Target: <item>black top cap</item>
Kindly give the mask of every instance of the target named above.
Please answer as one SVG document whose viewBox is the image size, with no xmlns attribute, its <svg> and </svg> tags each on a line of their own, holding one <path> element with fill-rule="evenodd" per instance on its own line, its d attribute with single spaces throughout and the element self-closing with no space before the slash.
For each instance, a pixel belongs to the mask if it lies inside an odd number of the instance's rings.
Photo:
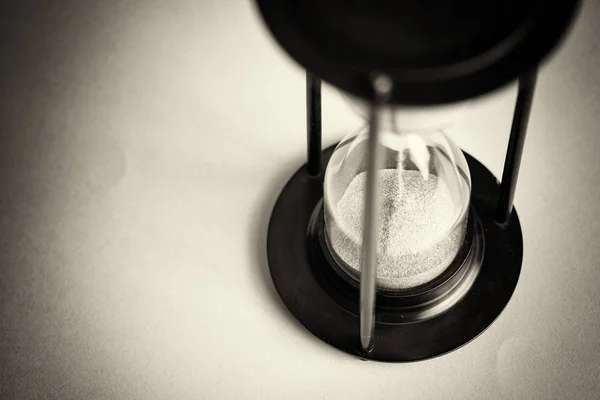
<svg viewBox="0 0 600 400">
<path fill-rule="evenodd" d="M 374 73 L 384 73 L 393 81 L 394 87 L 390 99 L 390 103 L 408 105 L 431 105 L 459 101 L 478 96 L 507 84 L 542 61 L 558 43 L 570 26 L 580 2 L 576 0 L 255 0 L 265 22 L 280 45 L 304 68 L 343 90 L 365 99 L 373 99 L 372 78 Z"/>
</svg>

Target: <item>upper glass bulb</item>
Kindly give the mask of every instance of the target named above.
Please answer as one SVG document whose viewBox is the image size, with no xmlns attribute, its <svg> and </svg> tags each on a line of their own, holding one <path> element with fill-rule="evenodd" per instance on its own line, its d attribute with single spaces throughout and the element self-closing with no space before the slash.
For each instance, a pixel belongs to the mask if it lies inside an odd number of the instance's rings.
<svg viewBox="0 0 600 400">
<path fill-rule="evenodd" d="M 379 288 L 395 290 L 415 287 L 427 283 L 441 274 L 452 262 L 463 244 L 467 224 L 471 185 L 469 169 L 463 153 L 441 130 L 439 119 L 436 127 L 421 123 L 435 121 L 421 113 L 413 122 L 420 121 L 407 129 L 400 125 L 407 113 L 387 107 L 381 114 L 379 139 L 382 147 L 383 168 L 377 171 L 380 212 L 377 252 L 377 284 Z M 324 183 L 324 195 L 326 238 L 331 253 L 345 272 L 358 279 L 360 268 L 366 175 L 368 125 L 355 134 L 348 135 L 336 148 L 327 167 Z"/>
</svg>

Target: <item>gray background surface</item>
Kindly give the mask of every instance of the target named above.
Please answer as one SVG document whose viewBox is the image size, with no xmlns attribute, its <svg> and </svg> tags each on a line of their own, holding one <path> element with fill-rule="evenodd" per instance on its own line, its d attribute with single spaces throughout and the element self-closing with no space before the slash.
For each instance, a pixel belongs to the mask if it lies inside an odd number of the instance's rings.
<svg viewBox="0 0 600 400">
<path fill-rule="evenodd" d="M 484 334 L 470 344 L 442 358 L 418 363 L 397 365 L 361 362 L 332 348 L 305 331 L 283 307 L 268 276 L 265 248 L 267 222 L 278 193 L 305 154 L 304 75 L 273 43 L 248 0 L 10 1 L 0 4 L 0 399 L 436 399 L 598 399 L 600 367 L 600 219 L 600 48 L 599 1 L 589 0 L 565 45 L 542 70 L 526 144 L 516 201 L 524 232 L 524 264 L 518 287 L 504 313 Z M 500 177 L 515 95 L 514 86 L 480 100 L 448 134 Z M 332 88 L 324 88 L 324 141 L 330 145 L 358 127 L 360 120 Z"/>
</svg>

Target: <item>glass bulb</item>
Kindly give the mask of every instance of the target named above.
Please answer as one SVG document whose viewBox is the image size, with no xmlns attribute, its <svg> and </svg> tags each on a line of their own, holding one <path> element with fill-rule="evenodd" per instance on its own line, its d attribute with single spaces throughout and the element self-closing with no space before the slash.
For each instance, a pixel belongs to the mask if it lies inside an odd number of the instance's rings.
<svg viewBox="0 0 600 400">
<path fill-rule="evenodd" d="M 395 290 L 415 287 L 426 283 L 437 277 L 451 264 L 464 241 L 468 216 L 471 182 L 467 163 L 462 152 L 444 133 L 441 129 L 426 127 L 406 129 L 399 128 L 400 114 L 395 109 L 387 108 L 381 113 L 380 140 L 383 167 L 377 173 L 380 201 L 380 219 L 378 237 L 377 284 L 379 288 Z M 324 191 L 326 240 L 331 252 L 344 271 L 355 278 L 359 278 L 365 191 L 368 125 L 355 134 L 348 135 L 336 148 L 330 160 L 325 174 Z"/>
</svg>

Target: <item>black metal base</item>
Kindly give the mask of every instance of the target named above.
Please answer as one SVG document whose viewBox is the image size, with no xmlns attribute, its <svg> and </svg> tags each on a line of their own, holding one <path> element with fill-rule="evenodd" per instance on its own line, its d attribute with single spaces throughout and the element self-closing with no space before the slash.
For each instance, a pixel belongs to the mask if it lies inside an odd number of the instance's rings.
<svg viewBox="0 0 600 400">
<path fill-rule="evenodd" d="M 267 243 L 268 262 L 276 289 L 291 313 L 311 332 L 334 347 L 362 358 L 383 361 L 404 362 L 421 360 L 441 355 L 462 346 L 483 332 L 499 316 L 515 289 L 520 271 L 523 251 L 521 230 L 517 214 L 514 210 L 508 223 L 501 226 L 494 221 L 494 214 L 499 192 L 499 183 L 489 170 L 471 156 L 465 153 L 471 174 L 472 190 L 469 226 L 463 248 L 453 266 L 433 282 L 418 288 L 398 292 L 378 291 L 373 350 L 368 353 L 363 352 L 360 344 L 358 306 L 358 289 L 355 283 L 336 270 L 336 262 L 324 244 L 321 203 L 323 192 L 322 177 L 312 178 L 307 174 L 306 165 L 300 168 L 285 186 L 274 208 L 269 227 Z M 323 161 L 325 166 L 336 146 L 323 150 Z"/>
</svg>

